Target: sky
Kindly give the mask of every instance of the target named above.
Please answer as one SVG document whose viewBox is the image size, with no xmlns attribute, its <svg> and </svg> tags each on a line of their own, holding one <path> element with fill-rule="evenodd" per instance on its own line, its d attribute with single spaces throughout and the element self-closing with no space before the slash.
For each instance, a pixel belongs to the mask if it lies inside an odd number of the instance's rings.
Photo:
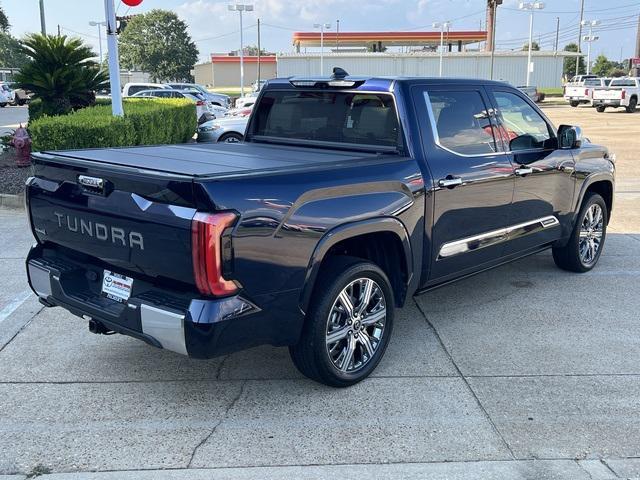
<svg viewBox="0 0 640 480">
<path fill-rule="evenodd" d="M 245 45 L 255 44 L 257 37 L 256 18 L 261 20 L 261 41 L 263 48 L 273 52 L 291 52 L 293 48 L 291 40 L 293 31 L 310 31 L 314 23 L 331 23 L 331 29 L 335 29 L 336 20 L 340 20 L 340 31 L 429 31 L 433 22 L 451 20 L 451 30 L 470 30 L 485 29 L 485 12 L 486 0 L 372 0 L 360 1 L 330 0 L 253 0 L 254 12 L 244 14 L 244 31 Z M 144 0 L 140 6 L 131 8 L 116 0 L 118 15 L 140 13 L 156 8 L 172 10 L 189 25 L 189 31 L 200 52 L 200 59 L 205 60 L 211 52 L 227 52 L 239 48 L 239 21 L 237 12 L 228 12 L 229 0 Z M 594 28 L 594 34 L 601 38 L 593 44 L 592 58 L 601 53 L 615 60 L 633 56 L 640 5 L 639 0 L 585 0 L 585 20 L 600 20 L 600 25 Z M 98 30 L 88 22 L 104 20 L 104 0 L 44 0 L 47 29 L 52 34 L 59 24 L 64 34 L 80 36 L 98 52 Z M 547 0 L 544 9 L 534 14 L 534 38 L 545 50 L 554 48 L 557 17 L 560 21 L 560 48 L 578 38 L 580 0 Z M 518 9 L 519 0 L 504 0 L 504 4 L 498 8 L 496 35 L 498 50 L 520 49 L 528 38 L 529 14 Z M 38 0 L 0 0 L 12 25 L 11 32 L 18 37 L 40 29 Z M 103 31 L 103 47 L 107 50 Z"/>
</svg>

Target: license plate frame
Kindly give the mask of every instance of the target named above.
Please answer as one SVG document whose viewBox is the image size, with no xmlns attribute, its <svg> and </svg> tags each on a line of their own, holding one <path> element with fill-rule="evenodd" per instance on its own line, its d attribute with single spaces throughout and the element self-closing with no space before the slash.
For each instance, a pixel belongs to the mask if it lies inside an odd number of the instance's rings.
<svg viewBox="0 0 640 480">
<path fill-rule="evenodd" d="M 103 273 L 101 292 L 102 295 L 112 300 L 122 303 L 126 303 L 131 295 L 134 279 L 110 270 L 105 269 Z"/>
</svg>

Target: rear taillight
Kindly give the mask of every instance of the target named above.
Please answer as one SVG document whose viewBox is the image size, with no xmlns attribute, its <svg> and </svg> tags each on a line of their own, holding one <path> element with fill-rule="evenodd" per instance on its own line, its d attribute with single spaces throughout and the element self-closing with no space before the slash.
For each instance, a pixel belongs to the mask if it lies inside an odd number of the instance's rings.
<svg viewBox="0 0 640 480">
<path fill-rule="evenodd" d="M 563 86 L 563 96 L 566 95 L 566 86 Z"/>
<path fill-rule="evenodd" d="M 589 89 L 585 89 L 585 93 L 584 94 L 585 96 L 589 96 Z"/>
<path fill-rule="evenodd" d="M 621 99 L 623 99 L 623 101 L 626 97 L 626 90 L 622 90 L 621 95 Z"/>
<path fill-rule="evenodd" d="M 222 296 L 237 292 L 238 288 L 234 281 L 226 280 L 223 276 L 223 264 L 225 259 L 223 255 L 224 231 L 233 225 L 237 217 L 234 213 L 226 212 L 217 214 L 196 213 L 192 220 L 192 253 L 194 276 L 198 290 L 205 295 Z M 230 244 L 227 249 L 230 255 Z"/>
<path fill-rule="evenodd" d="M 206 102 L 201 100 L 199 101 L 197 101 L 196 104 L 198 106 L 206 106 Z"/>
</svg>

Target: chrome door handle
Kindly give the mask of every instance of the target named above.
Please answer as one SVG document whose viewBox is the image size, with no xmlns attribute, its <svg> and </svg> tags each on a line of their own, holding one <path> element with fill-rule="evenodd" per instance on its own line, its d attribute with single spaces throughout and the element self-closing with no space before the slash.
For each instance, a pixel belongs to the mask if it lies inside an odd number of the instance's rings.
<svg viewBox="0 0 640 480">
<path fill-rule="evenodd" d="M 523 167 L 521 167 L 515 170 L 515 174 L 519 176 L 522 176 L 533 173 L 533 168 Z"/>
<path fill-rule="evenodd" d="M 462 178 L 458 177 L 447 177 L 449 178 L 440 179 L 437 184 L 441 187 L 450 188 L 460 185 L 463 183 Z"/>
</svg>

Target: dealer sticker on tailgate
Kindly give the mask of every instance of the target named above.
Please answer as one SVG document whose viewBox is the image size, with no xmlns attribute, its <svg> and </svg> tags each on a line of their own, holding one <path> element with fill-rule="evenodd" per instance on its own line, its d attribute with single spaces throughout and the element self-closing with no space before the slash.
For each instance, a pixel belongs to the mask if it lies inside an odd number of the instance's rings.
<svg viewBox="0 0 640 480">
<path fill-rule="evenodd" d="M 129 299 L 132 289 L 133 279 L 129 277 L 108 270 L 104 270 L 104 273 L 102 287 L 102 292 L 106 297 L 119 302 L 124 302 Z"/>
</svg>

